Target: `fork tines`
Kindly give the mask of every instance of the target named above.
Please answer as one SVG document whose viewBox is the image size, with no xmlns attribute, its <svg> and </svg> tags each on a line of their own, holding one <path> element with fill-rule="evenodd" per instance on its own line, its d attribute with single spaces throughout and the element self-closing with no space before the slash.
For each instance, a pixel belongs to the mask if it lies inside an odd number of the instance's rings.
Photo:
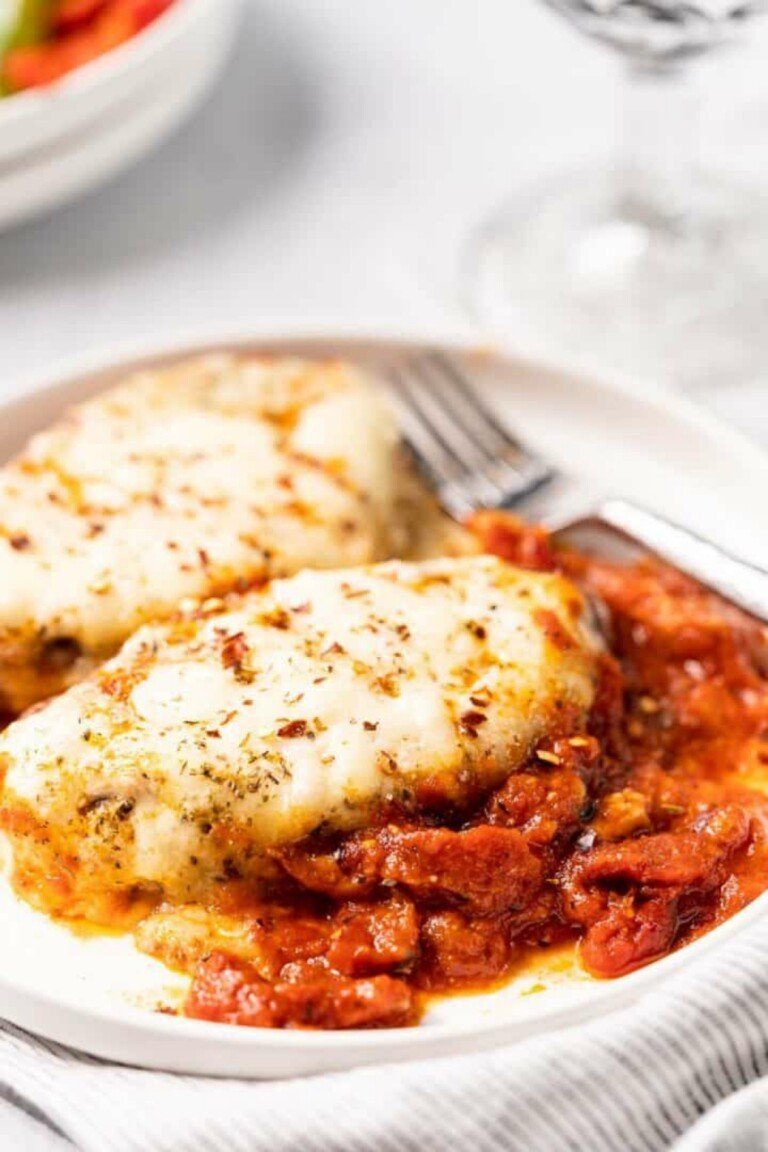
<svg viewBox="0 0 768 1152">
<path fill-rule="evenodd" d="M 554 476 L 553 470 L 507 430 L 478 394 L 452 358 L 445 354 L 434 352 L 411 359 L 392 370 L 389 381 L 406 440 L 437 490 L 441 501 L 450 514 L 460 520 L 477 508 L 510 507 Z"/>
</svg>

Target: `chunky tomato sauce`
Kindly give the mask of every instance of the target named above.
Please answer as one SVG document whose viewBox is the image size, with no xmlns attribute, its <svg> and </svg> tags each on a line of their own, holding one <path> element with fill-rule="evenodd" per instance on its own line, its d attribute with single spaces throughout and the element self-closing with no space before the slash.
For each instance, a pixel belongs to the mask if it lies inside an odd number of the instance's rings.
<svg viewBox="0 0 768 1152">
<path fill-rule="evenodd" d="M 650 560 L 629 569 L 573 553 L 554 553 L 544 532 L 497 514 L 480 514 L 473 525 L 489 551 L 533 568 L 561 567 L 596 597 L 608 640 L 597 698 L 585 732 L 545 742 L 494 794 L 478 797 L 473 812 L 425 811 L 417 821 L 392 809 L 363 832 L 306 842 L 275 854 L 286 880 L 269 899 L 256 902 L 234 885 L 226 889 L 218 913 L 236 916 L 245 927 L 246 947 L 213 950 L 197 962 L 184 1012 L 191 1017 L 248 1025 L 323 1028 L 388 1027 L 415 1022 L 430 994 L 487 987 L 517 971 L 531 953 L 573 941 L 585 968 L 596 977 L 618 977 L 666 954 L 730 916 L 768 887 L 768 640 L 765 630 L 689 580 Z"/>
</svg>

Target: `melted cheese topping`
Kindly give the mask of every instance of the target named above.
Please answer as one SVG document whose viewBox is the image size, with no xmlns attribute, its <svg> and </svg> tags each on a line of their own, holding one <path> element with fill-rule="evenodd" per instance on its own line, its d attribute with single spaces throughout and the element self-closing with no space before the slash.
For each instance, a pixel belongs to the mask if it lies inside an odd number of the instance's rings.
<svg viewBox="0 0 768 1152">
<path fill-rule="evenodd" d="M 489 556 L 409 564 L 397 563 L 333 572 L 305 572 L 245 596 L 236 610 L 141 629 L 100 672 L 9 728 L 0 741 L 6 780 L 2 819 L 14 842 L 18 880 L 27 895 L 98 920 L 103 893 L 151 885 L 173 900 L 198 900 L 227 875 L 260 876 L 269 871 L 268 849 L 314 832 L 363 827 L 382 804 L 392 800 L 417 808 L 422 789 L 452 805 L 498 783 L 524 761 L 540 738 L 578 729 L 592 703 L 599 643 L 589 626 L 583 595 L 563 576 L 522 571 Z"/>
<path fill-rule="evenodd" d="M 211 356 L 165 370 L 142 373 L 73 411 L 55 427 L 33 438 L 23 455 L 0 471 L 0 708 L 14 712 L 76 680 L 98 659 L 111 654 L 139 624 L 168 615 L 182 598 L 213 596 L 309 565 L 320 568 L 365 563 L 413 552 L 413 522 L 425 516 L 406 507 L 395 422 L 378 394 L 358 371 L 343 363 Z"/>
</svg>

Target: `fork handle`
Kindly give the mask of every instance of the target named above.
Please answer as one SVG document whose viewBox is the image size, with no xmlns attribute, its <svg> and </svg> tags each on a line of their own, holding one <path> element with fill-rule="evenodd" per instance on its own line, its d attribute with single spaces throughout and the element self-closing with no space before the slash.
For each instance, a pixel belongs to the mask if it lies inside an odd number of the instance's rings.
<svg viewBox="0 0 768 1152">
<path fill-rule="evenodd" d="M 653 512 L 624 500 L 615 499 L 602 502 L 595 519 L 638 542 L 761 621 L 768 622 L 768 571 L 732 555 L 713 543 Z"/>
</svg>

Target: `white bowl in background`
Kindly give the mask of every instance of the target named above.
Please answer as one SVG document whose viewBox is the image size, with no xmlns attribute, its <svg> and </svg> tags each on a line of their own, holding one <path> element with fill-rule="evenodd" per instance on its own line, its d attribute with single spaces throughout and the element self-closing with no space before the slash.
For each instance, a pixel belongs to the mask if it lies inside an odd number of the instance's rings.
<svg viewBox="0 0 768 1152">
<path fill-rule="evenodd" d="M 140 158 L 179 125 L 206 94 L 226 61 L 233 35 L 237 6 L 234 0 L 177 0 L 178 10 L 195 13 L 195 20 L 182 26 L 183 35 L 162 38 L 163 51 L 159 51 L 148 32 L 137 38 L 138 60 L 145 60 L 146 67 L 139 66 L 132 50 L 122 57 L 122 47 L 81 70 L 86 88 L 111 102 L 104 112 L 72 131 L 67 131 L 9 161 L 0 161 L 0 230 L 54 208 L 95 187 Z M 58 115 L 58 99 L 64 95 L 46 91 L 34 115 Z M 112 67 L 100 68 L 110 62 L 117 55 L 119 83 L 113 86 Z M 0 154 L 4 143 L 3 104 L 0 100 Z M 80 101 L 80 74 L 72 74 L 73 87 Z M 9 98 L 8 104 L 27 101 L 26 94 Z M 125 95 L 129 81 L 134 90 Z M 215 8 L 216 20 L 210 17 Z"/>
<path fill-rule="evenodd" d="M 79 132 L 83 134 L 101 122 L 106 126 L 118 105 L 133 98 L 165 72 L 169 66 L 185 57 L 188 45 L 202 35 L 212 33 L 219 22 L 231 20 L 232 0 L 177 0 L 174 4 L 136 37 L 75 70 L 50 86 L 21 92 L 0 100 L 0 175 L 8 163 Z"/>
</svg>

